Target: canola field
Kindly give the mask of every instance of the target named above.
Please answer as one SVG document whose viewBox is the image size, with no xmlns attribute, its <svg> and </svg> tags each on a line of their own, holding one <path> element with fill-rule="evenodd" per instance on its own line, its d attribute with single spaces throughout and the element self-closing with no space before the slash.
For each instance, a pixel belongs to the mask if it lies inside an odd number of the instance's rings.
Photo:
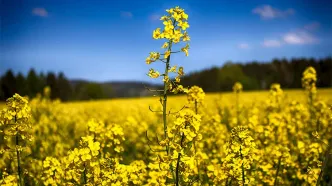
<svg viewBox="0 0 332 186">
<path fill-rule="evenodd" d="M 97 185 L 113 186 L 138 185 L 157 186 L 170 185 L 182 186 L 193 185 L 243 185 L 327 185 L 332 183 L 331 147 L 332 143 L 332 89 L 316 89 L 317 78 L 315 68 L 309 67 L 303 72 L 302 83 L 303 89 L 283 91 L 279 84 L 271 84 L 270 91 L 252 92 L 244 92 L 240 81 L 234 84 L 232 93 L 205 94 L 199 86 L 184 87 L 179 84 L 184 74 L 183 67 L 171 66 L 170 56 L 181 51 L 187 56 L 189 48 L 188 43 L 178 51 L 172 49 L 177 43 L 190 41 L 190 37 L 186 31 L 189 26 L 187 21 L 188 17 L 180 7 L 167 10 L 168 15 L 162 17 L 164 29 L 157 28 L 153 33 L 153 39 L 167 39 L 163 45 L 164 53 L 152 52 L 146 60 L 147 65 L 160 61 L 165 64 L 164 74 L 152 68 L 147 73 L 152 78 L 161 78 L 164 85 L 163 90 L 153 90 L 157 96 L 148 98 L 123 99 L 81 102 L 63 103 L 49 99 L 51 91 L 46 87 L 43 93 L 32 99 L 28 99 L 17 94 L 7 100 L 0 113 L 0 185 L 53 185 L 75 186 L 80 185 L 90 186 Z M 169 78 L 169 73 L 178 74 L 174 79 Z M 181 92 L 182 96 L 172 96 Z"/>
<path fill-rule="evenodd" d="M 316 184 L 324 159 L 324 155 L 328 148 L 328 141 L 332 136 L 331 125 L 332 121 L 330 108 L 332 97 L 332 89 L 318 89 L 317 96 L 320 100 L 313 103 L 314 112 L 310 113 L 306 92 L 302 90 L 292 90 L 283 92 L 279 89 L 268 91 L 208 94 L 196 104 L 189 102 L 186 95 L 169 97 L 169 123 L 171 129 L 182 122 L 192 125 L 188 132 L 193 141 L 185 146 L 173 146 L 169 155 L 164 150 L 165 142 L 163 133 L 162 116 L 159 100 L 155 97 L 64 103 L 49 100 L 45 88 L 45 94 L 26 103 L 24 98 L 18 96 L 8 105 L 7 109 L 15 108 L 23 110 L 15 113 L 16 124 L 22 131 L 19 142 L 20 164 L 23 180 L 28 185 L 164 185 L 173 183 L 173 176 L 169 166 L 176 167 L 177 154 L 185 150 L 180 166 L 181 185 L 242 185 L 243 177 L 246 185 L 276 185 L 305 184 L 309 185 Z M 10 131 L 2 114 L 2 128 L 4 132 L 1 136 L 1 145 L 2 151 L 0 164 L 2 180 L 1 184 L 14 185 L 20 180 L 17 174 L 17 156 L 15 144 L 15 131 Z M 326 176 L 331 173 L 331 167 L 325 166 Z M 31 116 L 26 115 L 29 107 L 31 108 Z M 26 121 L 31 127 L 24 126 Z M 185 104 L 189 108 L 182 108 Z"/>
</svg>

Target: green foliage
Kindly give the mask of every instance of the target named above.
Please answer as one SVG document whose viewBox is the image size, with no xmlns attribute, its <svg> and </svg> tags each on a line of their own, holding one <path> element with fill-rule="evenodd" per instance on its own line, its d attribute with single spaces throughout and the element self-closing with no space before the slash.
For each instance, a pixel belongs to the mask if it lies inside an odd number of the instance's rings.
<svg viewBox="0 0 332 186">
<path fill-rule="evenodd" d="M 301 88 L 301 80 L 302 72 L 309 66 L 314 67 L 317 71 L 317 87 L 332 87 L 332 57 L 328 57 L 323 59 L 307 59 L 303 58 L 287 60 L 288 59 L 273 59 L 272 62 L 266 63 L 256 61 L 245 63 L 237 63 L 227 62 L 221 67 L 214 67 L 189 74 L 183 78 L 182 83 L 185 87 L 196 85 L 202 87 L 207 92 L 231 91 L 232 87 L 235 82 L 240 82 L 246 90 L 268 89 L 271 84 L 275 82 L 280 82 L 281 87 L 286 88 Z"/>
<path fill-rule="evenodd" d="M 30 69 L 29 73 L 28 71 L 27 80 L 27 84 L 29 91 L 28 89 L 28 94 L 25 95 L 28 95 L 30 97 L 34 97 L 39 91 L 40 93 L 42 89 L 41 84 L 41 80 L 38 76 L 34 69 Z"/>
<path fill-rule="evenodd" d="M 95 83 L 85 82 L 73 84 L 65 77 L 64 73 L 60 72 L 58 75 L 52 72 L 48 72 L 45 77 L 44 73 L 37 74 L 34 69 L 30 69 L 26 77 L 21 73 L 19 73 L 15 76 L 13 72 L 9 69 L 0 79 L 0 100 L 4 101 L 8 98 L 17 93 L 21 95 L 30 97 L 31 98 L 36 97 L 37 94 L 43 92 L 44 87 L 48 86 L 51 90 L 50 97 L 52 99 L 56 99 L 58 98 L 63 101 L 78 100 L 84 100 L 106 98 L 112 96 L 112 89 L 110 85 L 104 88 L 101 84 Z"/>
<path fill-rule="evenodd" d="M 232 89 L 231 88 L 235 82 L 241 82 L 243 85 L 245 89 L 259 89 L 259 83 L 254 78 L 250 77 L 245 74 L 244 73 L 240 65 L 238 64 L 234 64 L 230 62 L 228 62 L 220 69 L 219 74 L 219 79 L 218 83 L 220 84 L 220 89 L 229 91 Z"/>
<path fill-rule="evenodd" d="M 88 84 L 84 84 L 81 89 L 81 94 L 79 98 L 85 100 L 97 99 L 106 98 L 106 94 L 105 94 L 103 89 L 101 85 L 97 83 L 86 83 Z"/>
</svg>

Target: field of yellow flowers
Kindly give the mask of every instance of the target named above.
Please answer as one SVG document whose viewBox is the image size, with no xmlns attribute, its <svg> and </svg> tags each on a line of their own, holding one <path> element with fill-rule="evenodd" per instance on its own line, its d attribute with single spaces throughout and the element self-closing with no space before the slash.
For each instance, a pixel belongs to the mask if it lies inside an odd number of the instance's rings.
<svg viewBox="0 0 332 186">
<path fill-rule="evenodd" d="M 157 29 L 153 32 L 153 39 L 167 39 L 163 46 L 165 53 L 151 52 L 145 63 L 163 62 L 166 66 L 163 74 L 151 68 L 147 74 L 152 78 L 161 78 L 165 87 L 161 90 L 149 90 L 156 92 L 157 97 L 84 102 L 62 103 L 56 100 L 50 100 L 50 89 L 46 88 L 42 94 L 30 100 L 17 94 L 7 100 L 0 113 L 0 185 L 112 185 L 116 186 L 131 185 L 257 185 L 326 185 L 331 182 L 331 167 L 332 113 L 331 107 L 332 99 L 332 89 L 316 89 L 316 73 L 314 68 L 308 67 L 303 73 L 302 81 L 303 89 L 284 92 L 278 84 L 272 84 L 269 92 L 244 92 L 240 82 L 234 84 L 233 93 L 205 95 L 204 91 L 196 86 L 185 88 L 179 84 L 184 72 L 183 67 L 171 66 L 170 58 L 174 53 L 183 52 L 188 55 L 189 47 L 188 43 L 178 51 L 172 50 L 172 46 L 181 42 L 186 42 L 190 40 L 186 30 L 189 26 L 187 22 L 188 16 L 180 7 L 167 10 L 168 15 L 162 17 L 165 30 Z M 170 78 L 169 73 L 177 74 L 176 78 Z M 170 95 L 182 92 L 180 96 Z"/>
</svg>

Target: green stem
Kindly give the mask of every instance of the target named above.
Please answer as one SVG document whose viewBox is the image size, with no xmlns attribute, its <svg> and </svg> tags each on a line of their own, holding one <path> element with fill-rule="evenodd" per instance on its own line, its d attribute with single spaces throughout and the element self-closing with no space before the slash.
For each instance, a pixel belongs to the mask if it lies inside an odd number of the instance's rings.
<svg viewBox="0 0 332 186">
<path fill-rule="evenodd" d="M 237 121 L 237 125 L 239 125 L 239 93 L 236 93 L 236 113 Z"/>
<path fill-rule="evenodd" d="M 176 186 L 179 186 L 179 167 L 181 155 L 181 153 L 178 154 L 176 169 Z"/>
<path fill-rule="evenodd" d="M 309 105 L 310 119 L 310 124 L 311 126 L 309 127 L 314 127 L 314 120 L 313 122 L 314 118 L 313 105 L 313 94 L 310 90 L 309 95 Z M 316 128 L 317 130 L 317 125 Z M 318 130 L 317 132 L 319 132 Z"/>
<path fill-rule="evenodd" d="M 166 139 L 168 138 L 167 131 L 167 96 L 168 86 L 168 82 L 164 81 L 163 99 L 163 116 L 164 134 L 164 138 Z M 170 61 L 171 53 L 167 58 L 166 65 L 165 63 L 165 68 L 164 77 L 168 77 L 168 72 L 170 65 Z M 172 43 L 172 41 L 169 41 L 168 51 L 171 51 Z M 167 155 L 169 155 L 169 143 L 168 145 L 167 143 L 166 148 Z"/>
<path fill-rule="evenodd" d="M 317 186 L 320 185 L 320 181 L 322 178 L 324 173 L 324 169 L 326 168 L 329 158 L 329 154 L 332 146 L 331 144 L 329 147 L 328 145 L 328 148 L 325 153 L 325 156 L 322 167 L 320 171 L 319 176 L 316 183 Z"/>
<path fill-rule="evenodd" d="M 244 167 L 244 162 L 242 162 L 241 169 L 242 167 L 242 185 L 244 186 L 245 184 L 245 180 Z M 242 151 L 241 153 L 242 148 L 240 145 L 240 152 L 241 160 L 243 161 L 243 160 Z"/>
<path fill-rule="evenodd" d="M 17 132 L 16 137 L 16 148 L 17 146 L 16 150 L 17 158 L 18 167 L 17 167 L 19 179 L 18 186 L 23 186 L 22 173 L 20 172 L 22 172 L 21 168 L 20 159 L 20 151 L 17 149 L 19 145 L 19 136 Z"/>
<path fill-rule="evenodd" d="M 176 169 L 176 186 L 179 186 L 179 178 L 180 180 L 179 171 L 180 166 L 179 168 L 180 163 L 181 153 L 178 154 Z M 183 143 L 185 136 L 186 135 L 182 134 L 181 139 L 180 146 L 183 147 Z"/>
<path fill-rule="evenodd" d="M 167 100 L 167 96 L 168 82 L 164 81 L 164 85 L 163 100 L 163 117 L 164 133 L 164 138 L 166 139 L 168 138 L 167 131 Z M 167 77 L 168 75 L 168 71 L 170 64 L 169 66 L 170 60 L 170 56 L 168 56 L 165 67 L 165 70 L 164 77 Z M 166 145 L 166 150 L 168 156 L 169 154 L 169 145 Z M 169 46 L 168 50 L 171 50 L 171 41 Z"/>
<path fill-rule="evenodd" d="M 168 86 L 168 82 L 164 81 L 163 99 L 163 118 L 164 134 L 164 138 L 167 139 L 168 139 L 167 128 L 167 96 Z M 165 63 L 165 68 L 164 77 L 168 77 L 168 72 L 170 65 L 170 61 L 171 53 L 167 58 L 166 65 Z M 165 148 L 167 155 L 167 157 L 170 153 L 169 142 L 168 142 Z M 170 167 L 170 169 L 172 173 L 173 179 L 175 182 L 175 177 L 173 169 L 173 166 L 171 162 Z M 172 41 L 169 41 L 168 51 L 171 51 L 172 43 Z"/>
<path fill-rule="evenodd" d="M 84 184 L 87 184 L 87 180 L 86 171 L 86 166 L 84 162 L 84 167 L 83 178 Z"/>
<path fill-rule="evenodd" d="M 196 157 L 196 162 L 198 174 L 198 183 L 200 186 L 201 177 L 200 172 L 198 159 Z M 195 101 L 195 113 L 197 116 L 198 112 L 198 104 L 196 100 Z M 197 153 L 197 145 L 195 141 L 194 141 L 193 145 L 194 144 L 195 153 Z"/>
<path fill-rule="evenodd" d="M 22 186 L 24 185 L 22 175 L 21 165 L 20 158 L 20 152 L 18 148 L 19 146 L 19 134 L 17 126 L 16 129 L 16 135 L 15 139 L 16 147 L 17 163 L 18 164 L 17 167 L 19 179 L 19 182 L 17 184 L 18 186 Z M 14 118 L 14 122 L 16 125 L 17 118 L 16 114 Z M 16 113 L 16 108 L 15 111 Z"/>
<path fill-rule="evenodd" d="M 281 163 L 281 160 L 282 156 L 280 156 L 278 161 L 278 165 L 275 178 L 274 185 L 275 186 L 277 185 L 278 181 L 278 176 Z"/>
</svg>

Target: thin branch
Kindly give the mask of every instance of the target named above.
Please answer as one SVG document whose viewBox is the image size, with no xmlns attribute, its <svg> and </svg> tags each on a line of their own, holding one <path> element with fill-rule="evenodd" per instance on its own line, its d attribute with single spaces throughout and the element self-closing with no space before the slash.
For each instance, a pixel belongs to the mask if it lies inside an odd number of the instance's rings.
<svg viewBox="0 0 332 186">
<path fill-rule="evenodd" d="M 173 53 L 178 53 L 182 51 L 177 51 L 175 52 L 170 52 Z"/>
<path fill-rule="evenodd" d="M 152 145 L 153 142 L 149 139 L 148 135 L 148 131 L 146 131 L 146 137 L 148 141 L 147 146 L 148 144 L 148 146 L 152 152 L 164 152 L 164 150 L 158 150 L 152 149 L 151 145 L 150 147 L 150 142 Z"/>
<path fill-rule="evenodd" d="M 162 106 L 163 106 L 163 99 L 160 97 L 159 101 Z"/>
<path fill-rule="evenodd" d="M 319 176 L 316 183 L 317 186 L 320 185 L 320 181 L 322 178 L 324 174 L 324 169 L 326 168 L 329 158 L 331 148 L 332 147 L 328 145 L 328 148 L 326 150 L 324 159 L 323 164 L 320 171 Z"/>
<path fill-rule="evenodd" d="M 278 182 L 279 170 L 280 170 L 281 160 L 282 156 L 280 156 L 278 160 L 277 170 L 276 173 L 274 182 L 274 186 L 277 186 Z"/>
<path fill-rule="evenodd" d="M 181 111 L 186 108 L 188 108 L 185 104 L 181 109 L 175 112 L 173 112 L 169 111 L 168 115 L 173 114 L 175 114 Z"/>
<path fill-rule="evenodd" d="M 163 90 L 156 90 L 148 88 L 147 86 L 143 84 L 145 88 L 149 91 L 154 92 L 163 92 Z"/>
<path fill-rule="evenodd" d="M 149 106 L 149 110 L 152 112 L 164 112 L 162 111 L 155 111 L 151 109 L 151 106 Z"/>
<path fill-rule="evenodd" d="M 196 182 L 198 182 L 199 178 L 198 178 L 191 180 L 188 184 L 188 185 L 192 185 Z"/>
<path fill-rule="evenodd" d="M 160 143 L 158 136 L 157 134 L 156 137 L 157 142 L 161 147 L 162 145 Z"/>
<path fill-rule="evenodd" d="M 149 143 L 150 141 L 151 143 L 153 142 L 149 139 L 148 135 L 148 131 L 146 131 L 146 137 Z"/>
<path fill-rule="evenodd" d="M 168 63 L 163 59 L 157 59 L 159 60 L 163 62 L 164 63 Z"/>
</svg>

